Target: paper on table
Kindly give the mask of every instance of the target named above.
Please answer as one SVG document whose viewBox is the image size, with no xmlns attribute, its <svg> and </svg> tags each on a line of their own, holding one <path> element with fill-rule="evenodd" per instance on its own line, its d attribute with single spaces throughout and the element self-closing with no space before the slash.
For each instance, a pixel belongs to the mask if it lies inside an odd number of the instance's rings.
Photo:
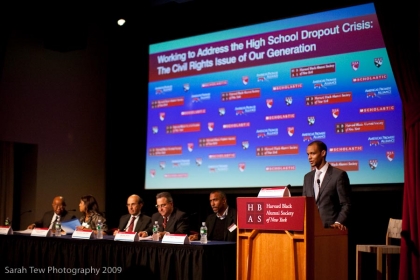
<svg viewBox="0 0 420 280">
<path fill-rule="evenodd" d="M 65 221 L 61 222 L 61 224 L 62 230 L 66 232 L 66 235 L 71 234 L 75 231 L 76 227 L 81 225 L 79 219 L 76 218 L 69 221 Z"/>
<path fill-rule="evenodd" d="M 144 240 L 153 240 L 151 234 L 150 236 L 144 237 L 139 237 L 139 241 Z"/>
</svg>

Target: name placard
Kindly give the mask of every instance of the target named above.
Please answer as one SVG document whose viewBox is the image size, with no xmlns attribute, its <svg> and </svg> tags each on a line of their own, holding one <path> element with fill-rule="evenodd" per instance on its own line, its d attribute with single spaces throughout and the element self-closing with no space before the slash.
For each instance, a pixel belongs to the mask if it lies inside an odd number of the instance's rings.
<svg viewBox="0 0 420 280">
<path fill-rule="evenodd" d="M 31 236 L 44 237 L 48 237 L 52 236 L 52 233 L 50 229 L 46 228 L 34 228 L 32 231 Z"/>
<path fill-rule="evenodd" d="M 0 226 L 0 235 L 13 235 L 13 231 L 11 227 L 12 226 Z"/>
<path fill-rule="evenodd" d="M 260 193 L 259 191 L 258 197 L 266 197 L 264 198 L 273 197 L 290 197 L 290 192 L 288 188 L 286 187 L 274 187 L 270 188 L 261 188 Z"/>
<path fill-rule="evenodd" d="M 93 231 L 89 229 L 84 229 L 82 230 L 75 230 L 72 235 L 72 238 L 85 239 L 92 239 L 93 237 Z"/>
<path fill-rule="evenodd" d="M 186 234 L 166 234 L 163 236 L 162 243 L 179 244 L 190 244 L 189 238 L 188 238 Z"/>
<path fill-rule="evenodd" d="M 135 232 L 118 232 L 115 236 L 114 241 L 128 241 L 130 242 L 139 241 L 139 237 L 137 233 Z"/>
</svg>

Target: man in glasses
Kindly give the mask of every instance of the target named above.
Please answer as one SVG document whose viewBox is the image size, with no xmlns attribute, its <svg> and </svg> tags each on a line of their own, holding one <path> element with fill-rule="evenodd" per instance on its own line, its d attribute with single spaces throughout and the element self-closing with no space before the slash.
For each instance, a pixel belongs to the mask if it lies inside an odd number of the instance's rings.
<svg viewBox="0 0 420 280">
<path fill-rule="evenodd" d="M 140 212 L 144 204 L 142 198 L 138 195 L 134 194 L 129 196 L 127 200 L 127 204 L 128 214 L 121 216 L 119 224 L 118 229 L 113 232 L 115 236 L 119 231 L 132 232 L 136 232 L 138 233 L 145 230 L 150 226 L 151 222 L 151 218 L 148 216 Z"/>
<path fill-rule="evenodd" d="M 47 228 L 54 229 L 54 224 L 58 217 L 60 217 L 61 222 L 70 220 L 76 218 L 74 215 L 70 215 L 66 209 L 65 210 L 66 204 L 64 199 L 62 196 L 58 196 L 53 198 L 52 205 L 52 210 L 50 211 L 45 212 L 42 218 L 38 221 L 28 226 L 28 229 L 32 229 L 36 227 L 41 228 Z"/>
<path fill-rule="evenodd" d="M 188 217 L 186 213 L 181 211 L 174 207 L 172 197 L 170 193 L 166 192 L 162 192 L 157 194 L 156 199 L 156 205 L 158 212 L 153 214 L 151 219 L 152 223 L 150 225 L 147 230 L 139 233 L 140 237 L 145 237 L 152 234 L 153 225 L 155 221 L 158 221 L 159 227 L 159 235 L 161 239 L 166 233 L 189 234 L 189 222 Z"/>
</svg>

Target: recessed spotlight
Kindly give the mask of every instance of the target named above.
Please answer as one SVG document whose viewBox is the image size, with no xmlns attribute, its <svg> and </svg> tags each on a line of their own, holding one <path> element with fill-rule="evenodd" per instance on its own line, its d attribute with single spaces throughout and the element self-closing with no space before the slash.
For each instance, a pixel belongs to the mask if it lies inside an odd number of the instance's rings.
<svg viewBox="0 0 420 280">
<path fill-rule="evenodd" d="M 125 23 L 125 19 L 119 19 L 117 22 L 117 23 L 119 26 L 123 26 Z"/>
</svg>

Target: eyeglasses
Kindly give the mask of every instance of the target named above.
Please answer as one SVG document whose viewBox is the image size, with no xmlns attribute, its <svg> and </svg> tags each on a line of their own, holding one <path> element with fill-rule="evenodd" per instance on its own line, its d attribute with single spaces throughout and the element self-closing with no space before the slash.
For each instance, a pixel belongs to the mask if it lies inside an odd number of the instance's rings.
<svg viewBox="0 0 420 280">
<path fill-rule="evenodd" d="M 160 208 L 166 208 L 167 206 L 167 204 L 163 204 L 159 205 L 155 205 L 155 207 L 159 209 Z"/>
</svg>

